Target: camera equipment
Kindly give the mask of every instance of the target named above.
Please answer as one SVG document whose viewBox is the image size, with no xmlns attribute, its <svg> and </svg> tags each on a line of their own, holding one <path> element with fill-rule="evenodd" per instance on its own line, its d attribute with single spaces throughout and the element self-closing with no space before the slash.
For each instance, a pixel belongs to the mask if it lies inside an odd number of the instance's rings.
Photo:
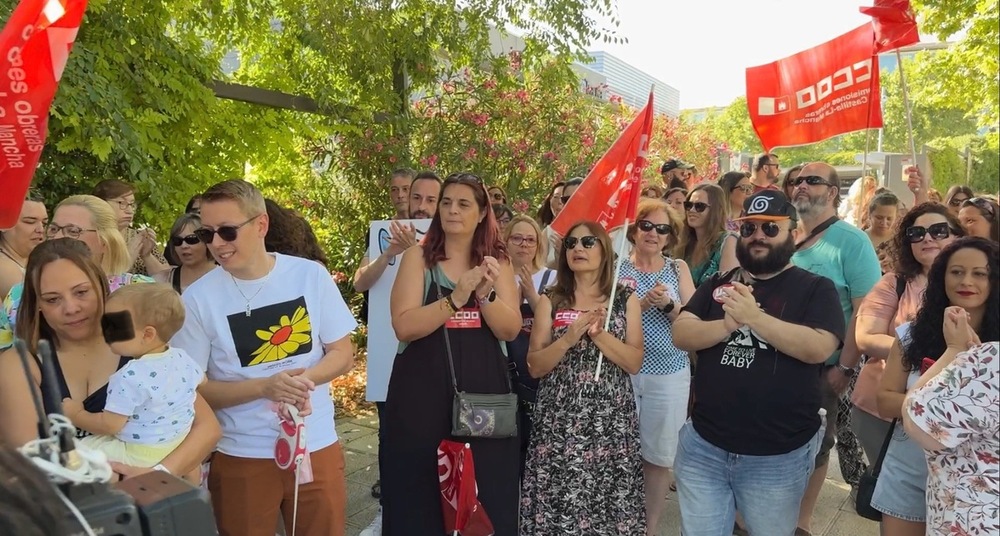
<svg viewBox="0 0 1000 536">
<path fill-rule="evenodd" d="M 26 344 L 18 338 L 14 343 L 24 368 L 39 421 L 39 437 L 18 450 L 44 472 L 56 488 L 57 493 L 69 511 L 64 525 L 67 536 L 88 535 L 143 536 L 214 536 L 218 534 L 206 491 L 195 487 L 163 471 L 153 471 L 112 485 L 108 484 L 114 474 L 104 454 L 75 443 L 75 428 L 62 412 L 62 398 L 53 364 L 55 357 L 47 340 L 38 341 L 38 355 L 44 388 L 41 400 L 34 384 Z M 51 412 L 47 416 L 43 408 L 48 408 Z"/>
</svg>

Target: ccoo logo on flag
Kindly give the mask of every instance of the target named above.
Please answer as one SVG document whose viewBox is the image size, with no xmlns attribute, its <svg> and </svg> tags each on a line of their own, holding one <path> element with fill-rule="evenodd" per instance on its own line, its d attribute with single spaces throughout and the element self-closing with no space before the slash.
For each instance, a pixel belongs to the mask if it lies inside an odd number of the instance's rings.
<svg viewBox="0 0 1000 536">
<path fill-rule="evenodd" d="M 758 115 L 765 116 L 770 116 L 788 112 L 790 109 L 790 100 L 788 96 L 781 97 L 758 97 Z"/>
</svg>

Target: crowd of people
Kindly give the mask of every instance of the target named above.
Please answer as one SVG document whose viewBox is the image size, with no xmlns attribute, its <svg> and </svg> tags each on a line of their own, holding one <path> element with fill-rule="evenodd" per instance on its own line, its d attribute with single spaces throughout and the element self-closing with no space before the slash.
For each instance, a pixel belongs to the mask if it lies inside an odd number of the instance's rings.
<svg viewBox="0 0 1000 536">
<path fill-rule="evenodd" d="M 379 481 L 372 489 L 381 506 L 363 536 L 444 534 L 437 447 L 446 438 L 468 443 L 475 459 L 478 496 L 498 535 L 658 535 L 668 494 L 676 492 L 684 535 L 807 535 L 833 447 L 860 509 L 879 511 L 883 536 L 998 533 L 1000 450 L 1000 264 L 997 199 L 957 185 L 937 198 L 919 169 L 910 168 L 911 205 L 864 177 L 844 193 L 836 168 L 817 161 L 782 171 L 776 155 L 762 153 L 749 169 L 698 182 L 694 166 L 673 158 L 661 166 L 662 184 L 644 184 L 634 223 L 624 230 L 629 252 L 618 260 L 609 232 L 593 221 L 573 222 L 563 237 L 549 227 L 582 184 L 582 177 L 554 183 L 533 215 L 513 211 L 504 190 L 471 173 L 393 172 L 387 183 L 392 212 L 387 247 L 367 251 L 353 275 L 354 288 L 366 296 L 358 320 L 347 307 L 308 221 L 241 180 L 223 181 L 194 197 L 173 224 L 162 248 L 155 230 L 135 225 L 135 190 L 122 181 L 102 181 L 90 193 L 68 196 L 51 210 L 30 194 L 15 226 L 0 233 L 0 350 L 22 338 L 32 354 L 29 383 L 13 348 L 0 354 L 0 441 L 17 446 L 39 436 L 31 389 L 56 389 L 83 445 L 105 452 L 123 478 L 158 469 L 198 483 L 205 479 L 221 535 L 272 535 L 280 523 L 299 534 L 345 534 L 347 490 L 329 383 L 353 367 L 352 331 L 375 314 L 386 315 L 399 342 L 379 416 Z M 494 421 L 474 433 L 457 433 L 455 399 L 471 392 L 481 397 L 516 395 L 516 434 L 493 431 Z M 311 475 L 296 491 L 295 475 L 273 461 L 279 423 L 297 414 L 306 420 Z M 41 339 L 54 345 L 57 386 L 44 385 L 38 353 Z M 369 302 L 368 290 L 393 273 L 387 312 Z M 419 234 L 413 220 L 428 220 Z"/>
</svg>

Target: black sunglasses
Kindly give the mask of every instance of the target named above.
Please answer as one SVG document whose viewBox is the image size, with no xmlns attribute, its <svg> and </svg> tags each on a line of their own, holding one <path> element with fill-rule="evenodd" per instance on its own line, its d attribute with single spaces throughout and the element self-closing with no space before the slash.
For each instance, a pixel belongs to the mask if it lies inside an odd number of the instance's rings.
<svg viewBox="0 0 1000 536">
<path fill-rule="evenodd" d="M 657 234 L 661 235 L 665 235 L 673 233 L 673 228 L 668 224 L 655 224 L 647 220 L 638 220 L 636 223 L 637 228 L 641 231 L 648 232 L 655 229 Z"/>
<path fill-rule="evenodd" d="M 780 227 L 774 222 L 768 221 L 760 224 L 760 228 L 767 237 L 772 238 L 776 237 L 780 231 Z M 740 225 L 740 235 L 744 238 L 748 238 L 754 235 L 758 228 L 758 224 L 750 222 L 745 222 Z"/>
<path fill-rule="evenodd" d="M 457 173 L 454 173 L 445 178 L 445 184 L 450 184 L 458 182 L 465 182 L 472 181 L 479 185 L 484 186 L 483 179 L 474 174 L 465 172 L 461 172 Z"/>
<path fill-rule="evenodd" d="M 226 242 L 231 242 L 235 241 L 238 235 L 238 230 L 255 219 L 260 216 L 259 214 L 250 218 L 241 224 L 234 226 L 222 226 L 215 230 L 203 228 L 195 230 L 193 234 L 197 236 L 199 240 L 206 244 L 211 244 L 216 233 Z"/>
<path fill-rule="evenodd" d="M 565 204 L 568 202 L 571 196 L 567 195 L 564 195 L 559 197 L 562 203 Z"/>
<path fill-rule="evenodd" d="M 564 249 L 569 250 L 574 249 L 579 241 L 585 249 L 592 249 L 598 242 L 598 237 L 591 235 L 578 238 L 576 237 L 568 237 L 564 238 L 563 243 Z"/>
<path fill-rule="evenodd" d="M 947 238 L 951 235 L 951 230 L 947 222 L 942 222 L 925 227 L 919 226 L 911 226 L 906 229 L 905 234 L 910 243 L 918 243 L 923 241 L 928 233 L 935 239 L 939 240 Z"/>
<path fill-rule="evenodd" d="M 173 247 L 178 247 L 185 243 L 189 245 L 197 245 L 200 241 L 199 237 L 194 233 L 188 235 L 183 237 L 177 236 L 171 236 L 171 243 Z"/>
<path fill-rule="evenodd" d="M 826 186 L 832 186 L 832 184 L 825 179 L 821 177 L 817 176 L 800 176 L 795 179 L 789 182 L 796 187 L 800 185 L 804 182 L 811 186 L 823 185 Z"/>
<path fill-rule="evenodd" d="M 695 212 L 700 213 L 705 212 L 710 205 L 702 202 L 695 202 L 685 201 L 683 205 L 685 211 L 691 211 L 693 208 Z"/>
<path fill-rule="evenodd" d="M 962 198 L 952 197 L 948 202 L 949 206 L 954 207 L 959 207 L 960 205 L 966 201 L 970 200 L 971 198 L 966 197 Z"/>
</svg>

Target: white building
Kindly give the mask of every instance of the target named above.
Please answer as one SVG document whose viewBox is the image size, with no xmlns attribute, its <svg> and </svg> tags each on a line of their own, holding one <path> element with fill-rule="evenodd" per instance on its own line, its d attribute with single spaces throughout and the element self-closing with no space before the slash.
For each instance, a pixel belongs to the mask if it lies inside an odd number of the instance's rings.
<svg viewBox="0 0 1000 536">
<path fill-rule="evenodd" d="M 624 103 L 636 108 L 640 108 L 646 104 L 651 86 L 654 88 L 654 111 L 658 114 L 663 114 L 673 117 L 678 117 L 680 97 L 679 90 L 633 66 L 606 51 L 588 51 L 591 62 L 579 66 L 592 73 L 602 75 L 607 86 L 609 94 L 620 96 Z"/>
</svg>

